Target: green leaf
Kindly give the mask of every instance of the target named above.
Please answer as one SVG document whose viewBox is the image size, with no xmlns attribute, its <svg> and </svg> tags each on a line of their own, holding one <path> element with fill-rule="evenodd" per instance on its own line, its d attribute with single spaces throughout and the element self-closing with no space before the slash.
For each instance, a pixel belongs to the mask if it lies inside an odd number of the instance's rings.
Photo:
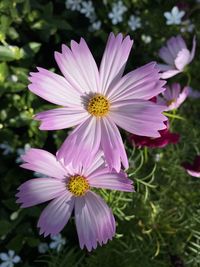
<svg viewBox="0 0 200 267">
<path fill-rule="evenodd" d="M 1 236 L 5 235 L 10 231 L 11 227 L 11 223 L 5 220 L 0 220 L 0 234 Z"/>
</svg>

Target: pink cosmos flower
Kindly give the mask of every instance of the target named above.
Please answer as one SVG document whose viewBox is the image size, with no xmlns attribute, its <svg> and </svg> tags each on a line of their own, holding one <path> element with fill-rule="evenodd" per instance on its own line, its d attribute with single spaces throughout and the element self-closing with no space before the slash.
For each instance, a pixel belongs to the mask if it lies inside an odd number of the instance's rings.
<svg viewBox="0 0 200 267">
<path fill-rule="evenodd" d="M 77 163 L 75 167 L 70 164 L 64 165 L 53 155 L 45 150 L 37 149 L 30 149 L 22 158 L 25 162 L 20 166 L 26 169 L 32 170 L 43 174 L 45 178 L 38 178 L 27 181 L 18 188 L 19 192 L 15 195 L 18 197 L 17 203 L 21 203 L 23 208 L 30 207 L 47 201 L 51 201 L 43 211 L 40 217 L 37 225 L 40 229 L 40 234 L 44 234 L 45 237 L 50 234 L 53 236 L 59 233 L 67 223 L 72 213 L 75 208 L 75 220 L 80 246 L 82 249 L 85 245 L 89 251 L 96 248 L 98 241 L 100 245 L 104 244 L 115 235 L 115 220 L 111 211 L 102 198 L 95 193 L 91 191 L 91 188 L 103 188 L 122 191 L 133 192 L 132 181 L 128 179 L 126 175 L 123 171 L 119 172 L 110 172 L 106 165 L 101 152 L 98 152 L 90 165 Z"/>
<path fill-rule="evenodd" d="M 185 162 L 181 165 L 186 169 L 186 170 L 188 174 L 194 177 L 200 178 L 200 155 L 198 155 L 194 158 L 196 159 L 194 160 L 193 164 L 192 164 Z"/>
<path fill-rule="evenodd" d="M 118 34 L 116 38 L 112 32 L 108 39 L 99 70 L 89 49 L 85 41 L 81 38 L 80 43 L 73 41 L 71 43 L 71 49 L 63 44 L 62 49 L 62 53 L 55 52 L 55 59 L 64 77 L 51 72 L 42 68 L 38 68 L 38 72 L 34 73 L 30 73 L 29 79 L 31 83 L 28 88 L 34 93 L 48 101 L 63 107 L 39 113 L 34 117 L 41 122 L 40 130 L 57 130 L 76 126 L 64 143 L 58 153 L 58 159 L 63 158 L 65 162 L 74 161 L 73 164 L 81 160 L 85 161 L 90 161 L 99 149 L 103 150 L 105 157 L 110 169 L 114 168 L 115 170 L 120 171 L 122 162 L 125 168 L 128 168 L 128 161 L 121 137 L 117 125 L 129 132 L 139 135 L 154 137 L 160 137 L 159 131 L 165 128 L 163 121 L 167 119 L 162 113 L 164 107 L 147 100 L 165 90 L 162 86 L 166 83 L 161 80 L 156 63 L 150 63 L 129 73 L 122 77 L 122 76 L 133 42 L 128 35 L 124 40 L 122 34 Z"/>
<path fill-rule="evenodd" d="M 133 135 L 135 134 L 130 134 L 129 139 L 135 146 L 140 148 L 142 147 L 159 148 L 163 148 L 169 144 L 174 144 L 178 143 L 179 139 L 180 139 L 180 135 L 176 133 L 171 133 L 169 129 L 169 122 L 166 122 L 167 128 L 159 131 L 160 135 L 160 137 L 156 138 L 152 138 L 143 136 Z"/>
<path fill-rule="evenodd" d="M 157 99 L 157 103 L 162 104 L 167 106 L 166 109 L 166 111 L 177 109 L 185 100 L 187 97 L 189 93 L 189 88 L 188 86 L 184 87 L 182 91 L 181 92 L 181 87 L 179 83 L 174 83 L 170 86 L 172 87 L 166 86 L 166 90 L 162 93 L 162 96 L 158 96 Z"/>
<path fill-rule="evenodd" d="M 162 71 L 161 78 L 166 79 L 172 77 L 177 74 L 183 72 L 184 69 L 186 65 L 187 65 L 193 60 L 195 52 L 196 46 L 196 40 L 194 36 L 193 41 L 193 46 L 191 52 L 188 50 L 185 42 L 182 37 L 179 35 L 175 37 L 171 37 L 167 42 L 166 46 L 162 47 L 159 52 L 159 57 L 167 64 L 160 64 L 158 65 L 161 71 Z"/>
</svg>

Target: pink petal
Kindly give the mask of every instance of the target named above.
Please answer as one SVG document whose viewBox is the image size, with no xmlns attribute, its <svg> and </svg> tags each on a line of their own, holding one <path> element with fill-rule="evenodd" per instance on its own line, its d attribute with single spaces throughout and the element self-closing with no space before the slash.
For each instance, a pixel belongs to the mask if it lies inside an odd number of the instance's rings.
<svg viewBox="0 0 200 267">
<path fill-rule="evenodd" d="M 90 164 L 85 164 L 83 167 L 82 174 L 86 177 L 90 176 L 94 172 L 95 172 L 100 169 L 100 170 L 105 169 L 105 165 L 106 165 L 103 153 L 102 149 L 101 151 L 100 149 L 94 157 Z"/>
<path fill-rule="evenodd" d="M 96 117 L 92 116 L 80 125 L 75 128 L 73 132 L 69 135 L 61 147 L 58 152 L 58 157 L 59 159 L 63 159 L 67 165 L 70 161 L 75 166 L 79 163 L 86 164 L 90 164 L 90 163 L 94 156 L 97 152 L 100 146 L 101 132 L 100 120 L 95 118 Z"/>
<path fill-rule="evenodd" d="M 162 87 L 165 83 L 165 81 L 158 80 L 160 79 L 160 74 L 158 73 L 158 69 L 156 65 L 156 63 L 152 62 L 127 74 L 109 91 L 108 96 L 111 102 L 114 101 L 118 100 L 143 99 L 148 100 L 153 97 L 164 91 L 164 88 Z"/>
<path fill-rule="evenodd" d="M 40 228 L 40 234 L 44 234 L 45 237 L 49 235 L 50 233 L 53 237 L 53 235 L 57 235 L 64 227 L 67 223 L 71 215 L 72 211 L 74 207 L 74 198 L 70 192 L 67 191 L 49 203 L 47 207 L 42 212 L 38 222 L 37 227 Z"/>
<path fill-rule="evenodd" d="M 178 70 L 183 71 L 184 67 L 188 64 L 189 64 L 191 56 L 190 51 L 187 49 L 183 49 L 179 51 L 175 60 L 175 65 Z"/>
<path fill-rule="evenodd" d="M 187 47 L 185 42 L 183 38 L 179 35 L 177 36 L 176 37 L 176 42 L 179 49 L 180 50 L 188 48 Z"/>
<path fill-rule="evenodd" d="M 173 65 L 174 63 L 174 58 L 167 47 L 162 47 L 159 51 L 159 57 L 166 63 L 170 65 Z"/>
<path fill-rule="evenodd" d="M 161 78 L 163 79 L 167 79 L 172 77 L 176 75 L 181 72 L 181 71 L 173 69 L 166 71 L 162 73 L 161 74 Z"/>
<path fill-rule="evenodd" d="M 102 128 L 101 148 L 103 149 L 106 161 L 110 169 L 114 168 L 117 172 L 119 172 L 121 168 L 121 160 L 123 165 L 127 169 L 128 167 L 128 161 L 127 157 L 121 137 L 119 131 L 116 126 L 109 117 L 104 117 L 101 124 Z"/>
<path fill-rule="evenodd" d="M 67 190 L 66 189 L 65 183 L 57 179 L 51 178 L 35 178 L 37 179 L 32 179 L 24 183 L 18 188 L 19 192 L 15 196 L 19 199 L 15 202 L 20 203 L 22 203 L 21 207 L 24 208 L 36 205 L 50 200 L 57 197 Z"/>
<path fill-rule="evenodd" d="M 133 42 L 128 35 L 123 41 L 123 35 L 119 34 L 115 37 L 113 33 L 111 33 L 108 39 L 106 47 L 103 56 L 100 67 L 100 74 L 101 92 L 104 94 L 120 79 L 123 73 L 125 66 L 127 60 L 133 43 Z"/>
<path fill-rule="evenodd" d="M 104 168 L 105 169 L 96 171 L 88 177 L 89 183 L 91 187 L 100 188 L 104 188 L 108 189 L 121 191 L 132 192 L 134 191 L 131 180 L 127 178 L 127 175 L 123 172 L 118 173 L 114 172 L 110 172 L 107 168 L 107 170 Z"/>
<path fill-rule="evenodd" d="M 118 126 L 122 128 L 131 133 L 144 136 L 155 137 L 159 137 L 160 135 L 157 131 L 167 128 L 163 122 L 168 119 L 161 113 L 167 108 L 165 106 L 161 106 L 154 103 L 150 101 L 142 100 L 133 100 L 129 101 L 127 100 L 123 101 L 116 102 L 112 104 L 112 108 L 110 112 L 110 116 Z"/>
<path fill-rule="evenodd" d="M 74 41 L 71 42 L 71 51 L 67 46 L 63 45 L 62 48 L 62 53 L 55 52 L 55 58 L 58 65 L 61 71 L 69 83 L 81 93 L 98 92 L 99 88 L 99 75 L 98 71 L 97 66 L 91 53 L 85 41 L 82 37 L 79 44 Z"/>
<path fill-rule="evenodd" d="M 96 248 L 98 243 L 101 245 L 107 243 L 115 234 L 115 220 L 111 210 L 106 204 L 99 196 L 92 192 L 88 192 L 84 197 L 76 198 L 75 201 L 75 218 L 76 224 L 79 240 L 80 248 L 81 246 L 82 250 L 85 245 L 87 249 L 89 251 Z"/>
<path fill-rule="evenodd" d="M 194 36 L 193 39 L 193 44 L 191 52 L 190 61 L 190 63 L 193 59 L 195 54 L 196 46 L 196 36 Z"/>
<path fill-rule="evenodd" d="M 177 101 L 178 108 L 184 101 L 185 101 L 189 93 L 189 87 L 186 86 L 179 95 Z"/>
<path fill-rule="evenodd" d="M 51 177 L 62 179 L 67 175 L 66 171 L 58 161 L 54 155 L 44 150 L 38 149 L 32 149 L 32 148 L 27 151 L 25 155 L 22 156 L 22 158 L 25 162 L 25 163 L 21 165 L 21 167 L 38 172 Z"/>
<path fill-rule="evenodd" d="M 196 172 L 191 170 L 186 170 L 188 174 L 194 177 L 200 178 L 200 172 Z"/>
<path fill-rule="evenodd" d="M 38 72 L 33 72 L 29 74 L 32 75 L 28 78 L 31 82 L 31 83 L 28 87 L 30 91 L 44 99 L 50 102 L 58 105 L 67 106 L 81 106 L 81 100 L 80 95 L 63 77 L 52 72 L 42 68 L 38 68 Z"/>
<path fill-rule="evenodd" d="M 47 111 L 41 112 L 35 115 L 35 119 L 41 121 L 41 124 L 39 128 L 41 130 L 56 130 L 68 128 L 73 127 L 85 121 L 89 116 L 87 112 L 85 110 L 76 108 L 56 108 L 58 109 L 54 109 Z"/>
<path fill-rule="evenodd" d="M 172 100 L 173 99 L 177 99 L 178 98 L 181 91 L 181 87 L 179 83 L 173 83 L 171 87 Z"/>
<path fill-rule="evenodd" d="M 167 42 L 167 47 L 173 58 L 175 59 L 177 55 L 180 50 L 179 43 L 177 41 L 177 37 L 174 37 L 170 38 Z"/>
</svg>

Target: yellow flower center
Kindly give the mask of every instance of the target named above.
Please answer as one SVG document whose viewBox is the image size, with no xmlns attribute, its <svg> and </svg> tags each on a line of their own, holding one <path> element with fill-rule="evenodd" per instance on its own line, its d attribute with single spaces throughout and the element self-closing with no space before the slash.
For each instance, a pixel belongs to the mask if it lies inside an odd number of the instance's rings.
<svg viewBox="0 0 200 267">
<path fill-rule="evenodd" d="M 78 197 L 78 196 L 82 196 L 86 194 L 86 193 L 90 188 L 89 184 L 85 177 L 83 176 L 77 175 L 73 175 L 75 176 L 71 176 L 70 178 L 67 186 L 69 191 L 73 194 Z"/>
<path fill-rule="evenodd" d="M 97 117 L 101 117 L 106 115 L 108 113 L 110 105 L 109 101 L 107 100 L 105 96 L 99 94 L 95 94 L 89 101 L 87 107 L 88 112 L 93 115 Z"/>
<path fill-rule="evenodd" d="M 167 106 L 169 106 L 176 101 L 176 99 L 172 99 L 168 101 L 167 101 L 166 105 L 167 103 Z"/>
</svg>

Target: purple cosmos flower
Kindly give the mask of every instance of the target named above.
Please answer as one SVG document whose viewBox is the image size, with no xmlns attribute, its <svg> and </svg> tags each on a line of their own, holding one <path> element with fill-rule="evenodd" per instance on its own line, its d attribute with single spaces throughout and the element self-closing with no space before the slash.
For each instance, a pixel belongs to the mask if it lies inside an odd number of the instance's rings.
<svg viewBox="0 0 200 267">
<path fill-rule="evenodd" d="M 196 46 L 196 40 L 194 36 L 193 41 L 193 46 L 191 52 L 187 49 L 186 43 L 180 35 L 178 35 L 178 36 L 170 38 L 167 42 L 166 46 L 162 47 L 159 52 L 159 57 L 167 64 L 160 64 L 158 65 L 160 69 L 163 73 L 161 74 L 161 78 L 166 79 L 172 77 L 177 74 L 183 72 L 184 69 L 186 65 L 187 65 L 193 60 L 195 52 Z"/>
<path fill-rule="evenodd" d="M 197 155 L 195 158 L 194 162 L 192 163 L 194 164 L 187 163 L 189 162 L 184 162 L 182 165 L 186 170 L 188 174 L 194 177 L 200 178 L 200 155 Z"/>
<path fill-rule="evenodd" d="M 170 86 L 172 87 L 166 86 L 166 90 L 162 93 L 162 96 L 158 96 L 157 99 L 157 103 L 162 104 L 167 106 L 166 109 L 166 111 L 177 109 L 185 100 L 187 97 L 189 93 L 189 88 L 188 86 L 184 87 L 182 91 L 181 92 L 181 87 L 179 83 L 174 83 Z"/>
<path fill-rule="evenodd" d="M 122 162 L 125 168 L 128 168 L 128 161 L 121 137 L 118 129 L 116 125 L 134 134 L 153 137 L 160 137 L 158 130 L 166 128 L 163 122 L 166 118 L 162 113 L 164 107 L 147 100 L 165 90 L 162 86 L 166 83 L 161 80 L 156 63 L 150 63 L 129 73 L 122 77 L 122 76 L 133 42 L 128 35 L 124 40 L 122 34 L 118 34 L 116 37 L 111 33 L 108 40 L 99 70 L 89 49 L 85 41 L 81 38 L 80 43 L 73 41 L 71 43 L 71 49 L 64 45 L 62 47 L 62 53 L 55 52 L 55 59 L 64 77 L 51 72 L 42 68 L 38 68 L 38 72 L 31 73 L 29 90 L 48 101 L 63 107 L 39 113 L 34 118 L 42 122 L 40 128 L 42 130 L 56 130 L 70 127 L 77 126 L 66 140 L 58 153 L 58 159 L 64 158 L 64 162 L 75 161 L 90 161 L 100 148 L 103 150 L 105 157 L 110 169 L 114 168 L 115 170 L 120 171 Z"/>
<path fill-rule="evenodd" d="M 24 168 L 45 174 L 43 178 L 32 179 L 22 184 L 18 189 L 19 191 L 16 195 L 18 198 L 17 203 L 21 203 L 23 208 L 30 207 L 47 201 L 51 201 L 43 211 L 40 217 L 37 225 L 40 229 L 40 234 L 55 236 L 62 230 L 67 223 L 72 213 L 75 208 L 75 220 L 81 249 L 86 246 L 89 251 L 97 247 L 97 242 L 101 245 L 106 243 L 109 239 L 111 240 L 115 233 L 115 220 L 111 211 L 102 198 L 95 193 L 91 191 L 91 187 L 98 188 L 103 188 L 122 191 L 133 192 L 132 181 L 127 178 L 126 174 L 122 171 L 118 173 L 109 171 L 102 156 L 104 153 L 98 152 L 90 165 L 77 163 L 75 167 L 71 164 L 65 165 L 61 162 L 53 155 L 45 150 L 35 149 L 31 149 L 22 157 L 25 162 L 20 166 Z"/>
</svg>

